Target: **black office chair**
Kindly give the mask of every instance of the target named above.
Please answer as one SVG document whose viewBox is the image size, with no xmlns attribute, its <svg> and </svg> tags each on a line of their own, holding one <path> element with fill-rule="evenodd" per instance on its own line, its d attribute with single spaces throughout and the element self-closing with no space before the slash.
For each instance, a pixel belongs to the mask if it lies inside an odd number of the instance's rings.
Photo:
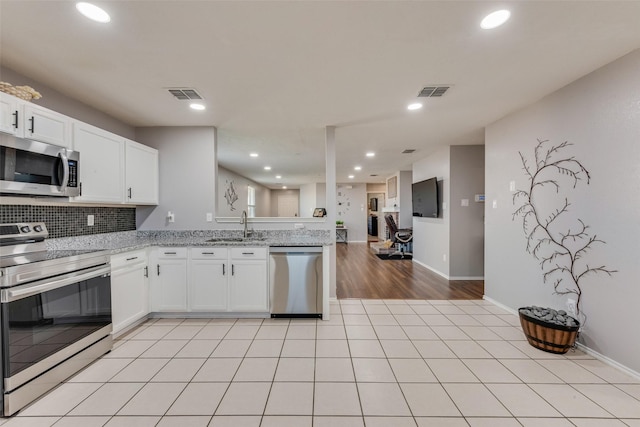
<svg viewBox="0 0 640 427">
<path fill-rule="evenodd" d="M 384 216 L 389 232 L 389 238 L 396 247 L 396 251 L 388 255 L 391 256 L 400 255 L 402 259 L 406 255 L 412 255 L 410 247 L 411 247 L 413 236 L 413 231 L 410 229 L 398 229 L 397 225 L 392 215 L 389 214 Z"/>
</svg>

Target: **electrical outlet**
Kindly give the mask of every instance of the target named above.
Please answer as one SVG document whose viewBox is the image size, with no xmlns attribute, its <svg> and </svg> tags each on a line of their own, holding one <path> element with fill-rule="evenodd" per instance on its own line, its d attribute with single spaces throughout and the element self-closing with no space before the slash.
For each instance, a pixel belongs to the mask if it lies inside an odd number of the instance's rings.
<svg viewBox="0 0 640 427">
<path fill-rule="evenodd" d="M 206 222 L 212 222 L 213 220 L 213 214 L 211 213 L 206 213 Z"/>
<path fill-rule="evenodd" d="M 95 218 L 94 215 L 88 215 L 87 218 L 87 226 L 94 226 L 95 222 Z"/>
<path fill-rule="evenodd" d="M 447 260 L 447 254 L 443 254 L 443 262 L 446 262 Z"/>
<path fill-rule="evenodd" d="M 567 309 L 568 314 L 575 318 L 577 317 L 577 302 L 575 299 L 569 298 L 566 303 Z"/>
</svg>

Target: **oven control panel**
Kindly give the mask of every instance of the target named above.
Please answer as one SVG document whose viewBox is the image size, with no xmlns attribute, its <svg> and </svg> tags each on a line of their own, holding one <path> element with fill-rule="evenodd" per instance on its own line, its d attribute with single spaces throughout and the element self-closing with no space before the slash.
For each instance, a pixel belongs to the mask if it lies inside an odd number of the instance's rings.
<svg viewBox="0 0 640 427">
<path fill-rule="evenodd" d="M 48 236 L 48 232 L 45 223 L 41 222 L 35 222 L 31 223 L 0 224 L 0 239 L 4 244 L 8 241 L 14 242 L 17 240 L 42 239 L 46 238 Z"/>
</svg>

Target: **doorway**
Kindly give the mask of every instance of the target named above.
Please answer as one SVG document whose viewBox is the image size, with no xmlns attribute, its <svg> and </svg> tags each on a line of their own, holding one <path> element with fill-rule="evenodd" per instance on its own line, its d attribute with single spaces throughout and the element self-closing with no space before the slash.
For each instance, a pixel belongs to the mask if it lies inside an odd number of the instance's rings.
<svg viewBox="0 0 640 427">
<path fill-rule="evenodd" d="M 367 214 L 367 242 L 376 242 L 384 240 L 382 223 L 380 222 L 383 220 L 382 209 L 385 205 L 385 192 L 367 192 L 368 207 Z"/>
</svg>

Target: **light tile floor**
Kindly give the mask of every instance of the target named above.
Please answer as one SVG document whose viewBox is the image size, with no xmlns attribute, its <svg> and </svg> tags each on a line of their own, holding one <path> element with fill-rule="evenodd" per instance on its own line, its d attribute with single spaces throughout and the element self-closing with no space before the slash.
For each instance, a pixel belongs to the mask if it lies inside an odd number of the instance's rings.
<svg viewBox="0 0 640 427">
<path fill-rule="evenodd" d="M 640 381 L 578 351 L 559 356 L 529 347 L 520 329 L 518 318 L 485 301 L 363 300 L 342 300 L 332 304 L 330 321 L 253 319 L 152 319 L 115 342 L 114 350 L 12 418 L 0 421 L 2 427 L 123 427 L 134 426 L 219 427 L 286 426 L 305 427 L 511 427 L 579 427 L 640 426 Z"/>
</svg>

